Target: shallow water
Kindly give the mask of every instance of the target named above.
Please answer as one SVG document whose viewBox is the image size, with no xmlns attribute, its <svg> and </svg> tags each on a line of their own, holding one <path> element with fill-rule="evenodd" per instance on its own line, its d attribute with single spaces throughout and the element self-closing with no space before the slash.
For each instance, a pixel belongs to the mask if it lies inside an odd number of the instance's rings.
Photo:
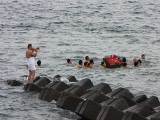
<svg viewBox="0 0 160 120">
<path fill-rule="evenodd" d="M 118 87 L 125 87 L 130 89 L 135 94 L 146 93 L 148 96 L 155 95 L 160 98 L 160 92 L 159 88 L 160 84 L 159 77 L 160 79 L 160 56 L 159 52 L 160 38 L 160 2 L 156 0 L 117 0 L 87 0 L 83 1 L 79 0 L 12 0 L 0 0 L 0 57 L 0 80 L 0 118 L 4 120 L 23 120 L 37 120 L 41 119 L 48 120 L 71 120 L 76 119 L 76 115 L 67 111 L 57 108 L 54 103 L 49 103 L 39 100 L 36 94 L 23 91 L 22 87 L 11 87 L 5 84 L 5 80 L 12 79 L 24 80 L 22 76 L 27 74 L 25 63 L 25 52 L 27 44 L 31 43 L 36 47 L 40 47 L 40 53 L 38 57 L 42 62 L 42 67 L 38 69 L 38 74 L 45 75 L 52 77 L 57 74 L 60 74 L 64 76 L 71 75 L 75 75 L 79 80 L 83 78 L 89 78 L 96 84 L 102 82 L 109 83 L 112 87 L 114 89 Z M 122 68 L 109 70 L 98 67 L 91 70 L 77 69 L 73 67 L 65 65 L 65 58 L 71 58 L 77 61 L 87 55 L 91 56 L 96 60 L 94 64 L 99 64 L 102 57 L 106 55 L 115 54 L 125 56 L 129 59 L 131 59 L 135 56 L 141 56 L 139 55 L 145 52 L 147 62 L 140 67 L 136 68 Z"/>
</svg>

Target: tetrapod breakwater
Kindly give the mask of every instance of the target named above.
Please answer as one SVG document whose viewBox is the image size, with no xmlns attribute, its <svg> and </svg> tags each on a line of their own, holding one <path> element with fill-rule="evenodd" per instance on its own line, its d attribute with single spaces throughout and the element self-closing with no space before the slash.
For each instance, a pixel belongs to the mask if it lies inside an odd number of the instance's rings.
<svg viewBox="0 0 160 120">
<path fill-rule="evenodd" d="M 52 80 L 46 77 L 37 77 L 34 81 L 33 83 L 28 84 L 24 85 L 24 89 L 27 91 L 31 92 L 35 92 L 39 95 L 39 99 L 50 102 L 54 100 L 56 101 L 56 105 L 61 108 L 72 111 L 73 112 L 80 116 L 79 120 L 160 120 L 160 103 L 158 97 L 154 96 L 148 97 L 148 96 L 144 94 L 137 96 L 136 96 L 127 89 L 123 88 L 111 89 L 110 85 L 106 83 L 100 83 L 96 85 L 93 85 L 92 81 L 90 79 L 86 78 L 78 81 L 75 76 L 71 76 L 67 77 L 68 83 L 60 80 L 61 76 L 60 75 L 56 75 Z M 7 83 L 12 86 L 17 86 L 22 85 L 21 82 L 14 80 L 7 81 Z"/>
</svg>

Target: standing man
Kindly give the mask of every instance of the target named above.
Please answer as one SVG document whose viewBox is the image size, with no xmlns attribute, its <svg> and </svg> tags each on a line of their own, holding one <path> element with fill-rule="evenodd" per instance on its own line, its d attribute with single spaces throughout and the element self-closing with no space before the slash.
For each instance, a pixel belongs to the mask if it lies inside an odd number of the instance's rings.
<svg viewBox="0 0 160 120">
<path fill-rule="evenodd" d="M 29 73 L 28 78 L 28 83 L 32 83 L 35 78 L 36 68 L 36 63 L 35 58 L 37 55 L 37 51 L 38 53 L 39 48 L 36 48 L 36 49 L 32 47 L 32 44 L 28 44 L 27 50 L 26 51 L 27 65 Z"/>
</svg>

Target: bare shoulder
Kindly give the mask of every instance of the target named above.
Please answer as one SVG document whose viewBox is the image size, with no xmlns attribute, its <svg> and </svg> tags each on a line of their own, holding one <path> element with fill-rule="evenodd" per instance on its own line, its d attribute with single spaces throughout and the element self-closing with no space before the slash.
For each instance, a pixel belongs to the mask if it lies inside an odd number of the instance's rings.
<svg viewBox="0 0 160 120">
<path fill-rule="evenodd" d="M 31 50 L 27 50 L 26 53 L 26 58 L 30 58 L 32 54 L 32 51 Z"/>
<path fill-rule="evenodd" d="M 26 54 L 31 54 L 32 52 L 32 50 L 28 50 L 27 49 Z"/>
</svg>

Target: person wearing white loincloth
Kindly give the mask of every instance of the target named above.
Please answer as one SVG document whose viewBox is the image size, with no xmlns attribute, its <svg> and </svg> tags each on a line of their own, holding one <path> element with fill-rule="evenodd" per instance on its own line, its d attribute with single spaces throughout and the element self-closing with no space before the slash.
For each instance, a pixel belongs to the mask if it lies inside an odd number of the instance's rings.
<svg viewBox="0 0 160 120">
<path fill-rule="evenodd" d="M 35 58 L 33 57 L 29 57 L 31 58 L 27 58 L 27 62 L 28 70 L 36 70 L 35 63 Z"/>
<path fill-rule="evenodd" d="M 28 44 L 28 48 L 26 52 L 27 64 L 28 69 L 29 73 L 28 78 L 28 83 L 32 83 L 35 78 L 36 66 L 35 58 L 37 55 L 37 51 L 38 53 L 39 48 L 34 49 L 36 48 L 32 48 L 32 44 Z"/>
</svg>

